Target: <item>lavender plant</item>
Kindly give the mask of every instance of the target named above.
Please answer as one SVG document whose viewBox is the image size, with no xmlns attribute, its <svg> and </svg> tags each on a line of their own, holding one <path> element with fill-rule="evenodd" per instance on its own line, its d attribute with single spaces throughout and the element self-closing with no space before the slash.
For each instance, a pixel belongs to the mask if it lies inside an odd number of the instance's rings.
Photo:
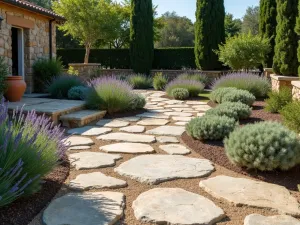
<svg viewBox="0 0 300 225">
<path fill-rule="evenodd" d="M 212 89 L 215 90 L 219 88 L 230 87 L 234 87 L 238 89 L 245 90 L 249 91 L 251 93 L 256 97 L 265 97 L 271 89 L 271 85 L 268 79 L 251 73 L 231 73 L 218 79 L 214 81 L 212 85 Z"/>
<path fill-rule="evenodd" d="M 130 108 L 131 104 L 133 88 L 128 82 L 120 80 L 115 77 L 102 77 L 90 81 L 88 84 L 91 88 L 89 92 L 86 97 L 86 104 L 88 108 L 92 109 L 96 109 L 107 110 L 108 113 L 111 114 L 124 111 Z"/>
<path fill-rule="evenodd" d="M 22 110 L 14 113 L 11 121 L 8 116 L 8 109 L 3 99 L 0 103 L 0 166 L 0 208 L 12 202 L 21 197 L 30 195 L 38 191 L 41 186 L 41 179 L 51 171 L 55 167 L 66 151 L 66 147 L 63 142 L 64 132 L 58 126 L 54 126 L 46 116 L 37 116 L 34 111 L 30 112 L 25 116 L 22 112 Z"/>
<path fill-rule="evenodd" d="M 128 78 L 128 82 L 132 85 L 134 89 L 148 89 L 152 87 L 152 79 L 146 76 L 147 75 L 139 74 L 133 74 L 135 75 L 130 75 Z"/>
<path fill-rule="evenodd" d="M 189 96 L 191 97 L 195 97 L 199 95 L 204 89 L 204 87 L 203 83 L 200 82 L 195 80 L 186 80 L 176 79 L 172 81 L 166 86 L 165 90 L 169 96 L 173 97 L 172 95 L 172 91 L 173 89 L 182 88 L 187 89 L 189 92 Z"/>
</svg>

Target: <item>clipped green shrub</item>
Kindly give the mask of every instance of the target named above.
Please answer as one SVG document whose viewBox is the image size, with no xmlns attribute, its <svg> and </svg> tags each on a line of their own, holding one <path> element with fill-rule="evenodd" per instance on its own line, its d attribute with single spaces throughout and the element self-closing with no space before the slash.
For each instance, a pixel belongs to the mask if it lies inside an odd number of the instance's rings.
<svg viewBox="0 0 300 225">
<path fill-rule="evenodd" d="M 143 107 L 146 105 L 146 101 L 145 97 L 139 94 L 136 94 L 134 93 L 131 98 L 130 104 L 129 105 L 129 109 L 133 110 L 145 108 Z"/>
<path fill-rule="evenodd" d="M 236 120 L 245 119 L 249 118 L 251 114 L 251 107 L 250 107 L 247 105 L 240 102 L 224 102 L 216 107 L 207 111 L 206 114 L 207 115 L 223 116 L 223 115 L 228 117 L 233 118 Z"/>
<path fill-rule="evenodd" d="M 273 91 L 268 93 L 269 98 L 265 100 L 266 104 L 265 109 L 269 112 L 273 113 L 277 113 L 285 106 L 289 103 L 292 102 L 292 93 L 291 89 L 287 87 L 283 87 L 280 91 Z"/>
<path fill-rule="evenodd" d="M 75 100 L 84 100 L 87 93 L 89 89 L 90 88 L 88 88 L 84 86 L 74 86 L 76 87 L 72 87 L 68 92 L 68 99 Z"/>
<path fill-rule="evenodd" d="M 226 153 L 231 162 L 238 166 L 250 169 L 257 169 L 263 171 L 270 171 L 278 169 L 287 170 L 300 163 L 300 143 L 297 134 L 293 132 L 276 122 L 262 122 L 260 123 L 252 124 L 241 127 L 232 132 L 227 139 L 224 140 Z"/>
<path fill-rule="evenodd" d="M 189 91 L 187 89 L 181 88 L 176 88 L 172 90 L 172 95 L 175 99 L 180 100 L 185 100 L 189 98 Z"/>
<path fill-rule="evenodd" d="M 226 116 L 205 115 L 205 116 L 192 119 L 186 126 L 186 130 L 188 134 L 189 135 L 196 139 L 201 140 L 222 140 L 223 138 L 228 136 L 230 132 L 232 132 L 238 124 L 235 120 L 234 118 L 230 118 Z"/>
<path fill-rule="evenodd" d="M 222 99 L 222 103 L 225 102 L 240 102 L 250 106 L 254 103 L 256 99 L 254 95 L 249 92 L 245 90 L 233 90 L 224 95 Z"/>
<path fill-rule="evenodd" d="M 249 91 L 251 93 L 256 97 L 265 97 L 271 89 L 271 84 L 269 80 L 267 78 L 258 76 L 258 75 L 250 73 L 234 73 L 223 76 L 215 81 L 212 85 L 212 89 L 215 90 L 219 88 L 228 87 L 234 87 L 238 89 L 245 90 Z"/>
<path fill-rule="evenodd" d="M 115 77 L 101 77 L 90 81 L 88 85 L 92 88 L 87 94 L 85 101 L 86 101 L 86 106 L 90 109 L 102 110 L 106 110 L 110 114 L 119 112 L 123 112 L 133 108 L 132 100 L 133 92 L 132 86 L 126 81 L 121 80 Z"/>
<path fill-rule="evenodd" d="M 43 58 L 39 58 L 34 62 L 33 67 L 34 86 L 34 90 L 37 92 L 45 92 L 49 83 L 54 77 L 58 77 L 62 74 L 63 68 L 62 62 L 60 58 L 52 59 Z"/>
<path fill-rule="evenodd" d="M 152 82 L 151 78 L 150 78 L 145 75 L 141 74 L 135 74 L 128 77 L 128 82 L 132 85 L 134 89 L 148 89 L 152 87 Z"/>
<path fill-rule="evenodd" d="M 165 86 L 167 85 L 168 81 L 167 77 L 162 74 L 164 73 L 158 72 L 158 74 L 157 72 L 153 78 L 153 86 L 155 90 L 164 90 Z"/>
<path fill-rule="evenodd" d="M 286 126 L 292 130 L 298 133 L 300 133 L 300 118 L 299 114 L 300 110 L 300 101 L 293 101 L 285 106 L 281 111 L 280 109 L 280 114 L 282 115 L 283 121 Z"/>
<path fill-rule="evenodd" d="M 221 103 L 222 101 L 223 96 L 228 93 L 234 90 L 237 90 L 237 88 L 230 87 L 227 87 L 223 88 L 219 88 L 212 91 L 210 95 L 210 100 L 217 103 Z"/>
<path fill-rule="evenodd" d="M 187 89 L 190 97 L 196 97 L 204 90 L 204 86 L 201 82 L 193 80 L 184 80 L 176 79 L 172 81 L 166 86 L 165 91 L 167 92 L 168 96 L 173 97 L 172 95 L 172 91 L 173 89 L 182 88 Z"/>
<path fill-rule="evenodd" d="M 59 99 L 67 99 L 68 97 L 68 93 L 71 88 L 78 86 L 84 86 L 84 85 L 80 78 L 76 76 L 67 75 L 63 75 L 63 76 L 54 77 L 51 82 L 49 86 L 48 85 L 48 90 L 51 96 L 51 97 Z"/>
<path fill-rule="evenodd" d="M 178 79 L 183 80 L 193 80 L 198 81 L 204 84 L 205 86 L 209 84 L 210 80 L 209 79 L 206 75 L 202 74 L 193 74 L 185 73 L 180 75 L 179 74 Z"/>
<path fill-rule="evenodd" d="M 6 90 L 6 78 L 8 75 L 8 65 L 4 62 L 4 58 L 2 57 L 0 57 L 0 101 L 1 99 L 1 95 L 2 97 Z"/>
</svg>

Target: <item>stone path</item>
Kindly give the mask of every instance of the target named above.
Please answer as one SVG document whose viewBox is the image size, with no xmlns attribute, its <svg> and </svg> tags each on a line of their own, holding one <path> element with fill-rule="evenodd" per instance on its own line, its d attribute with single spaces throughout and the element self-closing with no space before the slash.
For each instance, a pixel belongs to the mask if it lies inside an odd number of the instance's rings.
<svg viewBox="0 0 300 225">
<path fill-rule="evenodd" d="M 200 158 L 183 144 L 180 137 L 185 130 L 186 123 L 197 116 L 203 116 L 210 107 L 205 102 L 197 101 L 181 101 L 164 98 L 165 92 L 149 91 L 139 92 L 147 98 L 146 112 L 135 116 L 112 119 L 103 119 L 93 125 L 67 131 L 72 136 L 65 140 L 69 147 L 69 157 L 72 169 L 66 183 L 67 190 L 50 204 L 43 213 L 42 217 L 43 223 L 47 225 L 66 224 L 105 225 L 120 224 L 176 224 L 181 225 L 202 224 L 211 225 L 219 222 L 226 225 L 232 218 L 226 216 L 221 202 L 231 203 L 276 210 L 280 213 L 300 216 L 297 200 L 285 189 L 279 186 L 256 181 L 225 176 L 210 176 L 216 169 L 209 160 Z M 265 225 L 299 225 L 299 221 L 293 217 L 279 215 L 271 217 L 262 216 L 250 211 L 234 225 Z M 187 180 L 195 180 L 193 187 Z M 139 186 L 147 186 L 140 192 Z M 180 188 L 176 186 L 178 182 L 183 184 Z M 115 188 L 115 192 L 107 191 Z M 130 214 L 123 217 L 125 212 Z"/>
</svg>

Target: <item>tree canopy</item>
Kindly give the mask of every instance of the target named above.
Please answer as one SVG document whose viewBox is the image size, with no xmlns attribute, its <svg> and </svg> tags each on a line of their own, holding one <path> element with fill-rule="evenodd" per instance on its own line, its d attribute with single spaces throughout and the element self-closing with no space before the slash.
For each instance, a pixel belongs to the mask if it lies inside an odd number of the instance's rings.
<svg viewBox="0 0 300 225">
<path fill-rule="evenodd" d="M 247 33 L 251 32 L 252 34 L 257 35 L 259 32 L 259 6 L 253 6 L 247 8 L 246 13 L 243 18 L 242 27 L 242 31 L 243 33 Z"/>
<path fill-rule="evenodd" d="M 239 19 L 234 19 L 232 14 L 228 13 L 226 13 L 225 18 L 225 33 L 226 37 L 232 37 L 240 33 L 241 31 L 242 21 Z"/>
<path fill-rule="evenodd" d="M 194 46 L 194 25 L 192 21 L 186 17 L 182 17 L 177 15 L 176 12 L 166 12 L 159 18 L 163 25 L 163 28 L 159 31 L 160 39 L 155 44 L 155 46 L 160 48 L 163 47 L 190 47 Z"/>
<path fill-rule="evenodd" d="M 115 3 L 110 0 L 88 0 L 90 1 L 82 0 L 62 0 L 58 1 L 53 1 L 53 10 L 66 18 L 66 22 L 58 28 L 81 42 L 86 48 L 86 53 L 84 61 L 86 63 L 88 63 L 89 57 L 89 53 L 92 46 L 99 40 L 106 40 L 111 39 L 116 36 L 116 29 L 119 25 L 120 21 L 120 16 L 118 4 Z"/>
</svg>

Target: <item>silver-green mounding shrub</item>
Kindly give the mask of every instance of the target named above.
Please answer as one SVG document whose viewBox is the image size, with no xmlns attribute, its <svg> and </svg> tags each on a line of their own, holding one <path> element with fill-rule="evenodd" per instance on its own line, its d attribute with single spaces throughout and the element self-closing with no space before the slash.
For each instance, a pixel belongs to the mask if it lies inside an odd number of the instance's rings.
<svg viewBox="0 0 300 225">
<path fill-rule="evenodd" d="M 229 137 L 224 140 L 226 153 L 231 162 L 238 166 L 250 169 L 257 169 L 261 171 L 270 171 L 278 169 L 287 170 L 295 166 L 300 163 L 300 142 L 297 134 L 291 131 L 279 123 L 275 122 L 260 122 L 262 123 L 251 124 L 237 129 L 229 135 Z"/>
<path fill-rule="evenodd" d="M 223 96 L 228 93 L 234 90 L 237 90 L 237 88 L 231 87 L 226 87 L 222 88 L 219 88 L 211 92 L 210 96 L 210 100 L 217 103 L 221 103 L 222 101 Z"/>
<path fill-rule="evenodd" d="M 256 99 L 254 95 L 249 92 L 245 90 L 233 90 L 224 95 L 222 99 L 222 103 L 227 102 L 241 102 L 250 106 L 254 103 Z"/>
<path fill-rule="evenodd" d="M 238 124 L 235 120 L 234 118 L 230 118 L 226 116 L 216 116 L 210 115 L 212 116 L 206 116 L 205 114 L 205 116 L 192 119 L 186 126 L 186 130 L 188 134 L 189 135 L 196 139 L 201 140 L 222 140 L 229 135 L 229 133 L 233 131 Z"/>
<path fill-rule="evenodd" d="M 207 115 L 212 115 L 221 116 L 223 115 L 232 118 L 237 119 L 235 120 L 245 119 L 249 118 L 251 114 L 251 107 L 250 107 L 247 105 L 240 102 L 224 102 L 216 107 L 207 111 L 206 114 Z"/>
<path fill-rule="evenodd" d="M 175 99 L 180 100 L 184 100 L 189 98 L 189 91 L 187 89 L 183 88 L 176 88 L 172 90 L 172 95 Z"/>
</svg>

